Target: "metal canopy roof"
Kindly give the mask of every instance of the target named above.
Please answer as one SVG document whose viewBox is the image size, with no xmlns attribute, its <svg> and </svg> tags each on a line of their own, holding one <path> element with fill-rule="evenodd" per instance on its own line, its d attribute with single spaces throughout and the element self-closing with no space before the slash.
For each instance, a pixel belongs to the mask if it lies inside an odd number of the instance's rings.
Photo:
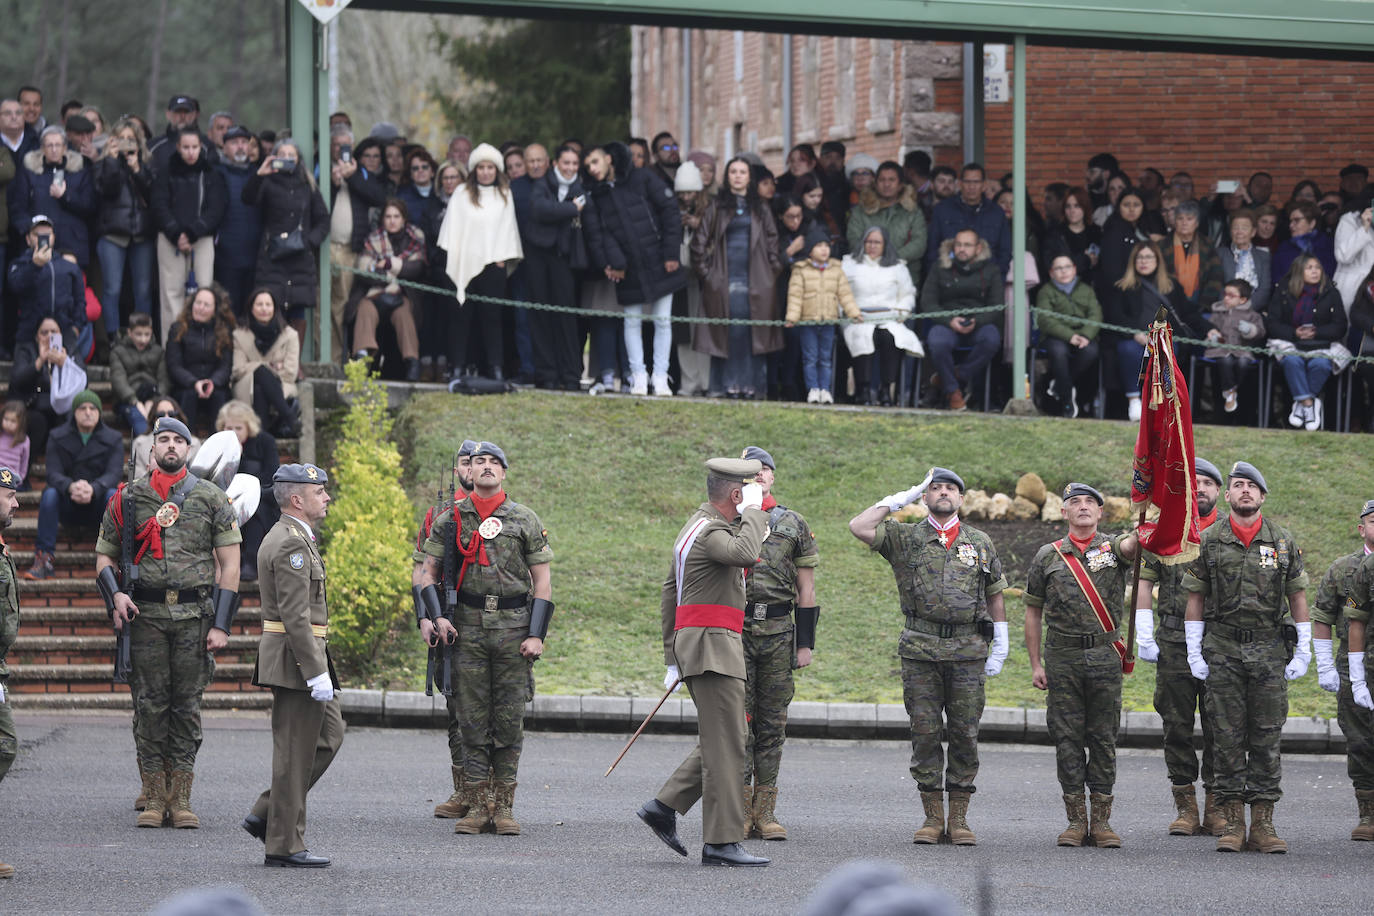
<svg viewBox="0 0 1374 916">
<path fill-rule="evenodd" d="M 805 0 L 761 0 L 745 5 L 736 0 L 505 0 L 354 0 L 351 7 L 384 10 L 539 18 L 576 17 L 695 27 L 746 28 L 750 30 L 882 35 L 943 40 L 997 39 L 1019 34 L 1038 44 L 1085 44 L 1156 49 L 1209 46 L 1207 50 L 1289 55 L 1300 52 L 1317 57 L 1363 55 L 1374 45 L 1374 4 L 1363 0 L 1249 0 L 1242 2 L 1219 0 L 1095 0 L 1079 3 L 1038 0 Z"/>
</svg>

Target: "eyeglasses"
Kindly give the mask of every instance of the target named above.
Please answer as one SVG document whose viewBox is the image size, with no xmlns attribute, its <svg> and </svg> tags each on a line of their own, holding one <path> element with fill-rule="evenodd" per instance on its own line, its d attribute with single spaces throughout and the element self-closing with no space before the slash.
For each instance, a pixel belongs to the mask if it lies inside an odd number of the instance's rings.
<svg viewBox="0 0 1374 916">
<path fill-rule="evenodd" d="M 410 168 L 410 172 L 425 171 L 430 170 L 431 166 L 426 163 L 413 163 Z"/>
<path fill-rule="evenodd" d="M 679 151 L 679 146 L 675 144 L 664 144 L 659 147 L 659 151 L 662 152 Z"/>
<path fill-rule="evenodd" d="M 171 411 L 162 411 L 154 414 L 154 419 L 167 418 L 175 418 L 176 414 Z"/>
</svg>

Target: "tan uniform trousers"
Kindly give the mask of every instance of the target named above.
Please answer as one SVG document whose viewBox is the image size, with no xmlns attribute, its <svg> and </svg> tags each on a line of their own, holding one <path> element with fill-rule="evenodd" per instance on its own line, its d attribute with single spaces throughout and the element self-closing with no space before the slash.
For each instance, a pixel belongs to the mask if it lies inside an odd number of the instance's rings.
<svg viewBox="0 0 1374 916">
<path fill-rule="evenodd" d="M 395 331 L 398 345 L 403 359 L 418 359 L 418 335 L 410 298 L 406 296 L 401 306 L 391 310 L 388 319 Z M 378 348 L 376 331 L 381 318 L 373 299 L 364 297 L 358 304 L 354 327 L 353 348 L 354 352 L 364 349 L 374 353 Z"/>
<path fill-rule="evenodd" d="M 745 815 L 742 793 L 747 730 L 745 707 L 745 681 L 713 672 L 704 673 L 684 679 L 697 709 L 699 743 L 660 789 L 656 799 L 684 816 L 699 799 L 703 801 L 703 842 L 711 844 L 737 843 L 745 839 Z"/>
<path fill-rule="evenodd" d="M 271 788 L 260 795 L 253 807 L 252 814 L 267 821 L 266 853 L 270 855 L 292 855 L 305 849 L 306 800 L 308 792 L 330 766 L 342 743 L 345 729 L 338 698 L 325 703 L 312 700 L 310 691 L 273 687 L 273 704 L 271 718 L 273 738 L 273 758 Z"/>
<path fill-rule="evenodd" d="M 336 365 L 343 361 L 345 340 L 344 335 L 344 324 L 345 308 L 350 295 L 355 275 L 347 270 L 331 270 L 331 348 L 332 360 Z M 331 264 L 339 268 L 351 268 L 356 265 L 357 255 L 347 243 L 341 243 L 330 239 Z"/>
<path fill-rule="evenodd" d="M 189 270 L 193 269 L 198 287 L 208 287 L 214 280 L 214 240 L 210 237 L 202 238 L 192 243 L 190 257 L 178 251 L 175 245 L 159 232 L 156 245 L 160 294 L 161 340 L 166 341 L 168 333 L 187 302 L 186 287 Z"/>
</svg>

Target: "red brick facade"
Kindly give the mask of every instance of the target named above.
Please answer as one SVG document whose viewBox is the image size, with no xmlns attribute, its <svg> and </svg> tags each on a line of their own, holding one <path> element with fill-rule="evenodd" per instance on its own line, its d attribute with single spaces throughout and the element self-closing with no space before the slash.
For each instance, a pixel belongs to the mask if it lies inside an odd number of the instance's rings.
<svg viewBox="0 0 1374 916">
<path fill-rule="evenodd" d="M 1114 152 L 1133 179 L 1148 165 L 1168 174 L 1189 170 L 1201 194 L 1219 179 L 1244 178 L 1259 168 L 1275 176 L 1275 198 L 1285 199 L 1299 178 L 1312 178 L 1324 189 L 1334 189 L 1343 164 L 1374 160 L 1374 119 L 1359 103 L 1361 85 L 1374 85 L 1374 62 L 1336 62 L 1172 53 L 1032 47 L 1028 50 L 1028 181 L 1034 195 L 1050 181 L 1081 182 L 1088 157 L 1100 151 Z M 961 45 L 798 36 L 792 38 L 793 142 L 841 139 L 852 152 L 864 151 L 884 160 L 918 147 L 929 150 L 937 162 L 957 166 L 964 156 L 961 142 L 962 60 Z M 693 30 L 692 146 L 723 155 L 728 131 L 735 135 L 733 148 L 757 149 L 775 169 L 782 166 L 782 35 Z M 665 128 L 680 133 L 681 29 L 635 28 L 634 125 L 645 137 Z M 986 105 L 985 158 L 990 174 L 1011 170 L 1012 103 Z"/>
</svg>

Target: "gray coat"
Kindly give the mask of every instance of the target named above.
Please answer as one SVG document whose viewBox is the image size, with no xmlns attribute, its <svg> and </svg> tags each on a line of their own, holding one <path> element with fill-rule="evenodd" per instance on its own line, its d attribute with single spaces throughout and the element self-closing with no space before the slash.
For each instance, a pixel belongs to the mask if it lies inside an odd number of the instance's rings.
<svg viewBox="0 0 1374 916">
<path fill-rule="evenodd" d="M 1255 310 L 1261 312 L 1265 311 L 1272 294 L 1273 284 L 1271 273 L 1271 253 L 1266 249 L 1252 245 L 1252 249 L 1257 277 L 1259 281 L 1249 300 Z M 1229 244 L 1218 245 L 1216 250 L 1222 264 L 1224 283 L 1236 278 L 1236 259 Z"/>
</svg>

